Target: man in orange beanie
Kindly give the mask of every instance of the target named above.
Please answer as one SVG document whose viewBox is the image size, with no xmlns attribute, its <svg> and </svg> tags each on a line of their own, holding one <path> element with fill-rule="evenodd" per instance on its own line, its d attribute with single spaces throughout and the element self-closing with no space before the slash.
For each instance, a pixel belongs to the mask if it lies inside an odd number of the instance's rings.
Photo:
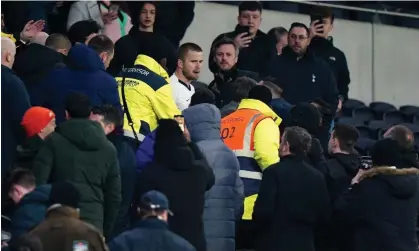
<svg viewBox="0 0 419 251">
<path fill-rule="evenodd" d="M 21 124 L 25 130 L 27 137 L 26 142 L 22 145 L 18 146 L 17 151 L 17 155 L 16 164 L 20 167 L 32 169 L 32 163 L 38 152 L 38 151 L 44 143 L 44 139 L 54 132 L 56 126 L 55 119 L 55 114 L 50 110 L 46 108 L 38 106 L 34 106 L 27 110 L 24 115 Z"/>
</svg>

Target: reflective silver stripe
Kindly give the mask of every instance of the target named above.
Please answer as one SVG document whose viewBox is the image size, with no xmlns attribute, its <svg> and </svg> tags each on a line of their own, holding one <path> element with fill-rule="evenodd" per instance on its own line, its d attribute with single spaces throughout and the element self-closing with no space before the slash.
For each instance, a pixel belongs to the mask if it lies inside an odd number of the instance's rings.
<svg viewBox="0 0 419 251">
<path fill-rule="evenodd" d="M 243 139 L 243 148 L 239 150 L 234 150 L 234 154 L 235 153 L 237 157 L 245 157 L 254 158 L 254 152 L 251 148 L 251 143 L 252 145 L 251 139 L 253 126 L 255 121 L 262 114 L 258 114 L 254 115 L 250 120 L 246 127 L 245 132 Z M 242 178 L 245 178 L 257 180 L 261 180 L 262 178 L 262 174 L 263 173 L 254 171 L 240 170 L 238 175 Z"/>
<path fill-rule="evenodd" d="M 246 127 L 245 132 L 243 139 L 243 149 L 238 151 L 242 151 L 245 152 L 246 155 L 249 155 L 251 151 L 251 140 L 253 124 L 257 117 L 258 117 L 263 114 L 258 113 L 252 117 Z M 252 156 L 245 156 L 248 157 L 252 157 L 255 155 L 250 155 Z"/>
<path fill-rule="evenodd" d="M 253 158 L 254 156 L 254 151 L 253 151 L 249 149 L 243 149 L 239 150 L 233 150 L 233 151 L 237 157 L 246 157 Z"/>
<path fill-rule="evenodd" d="M 135 139 L 134 135 L 131 129 L 124 129 L 123 132 L 124 132 L 124 136 L 129 137 Z M 141 142 L 144 140 L 145 136 L 139 133 L 137 133 L 138 140 Z"/>
<path fill-rule="evenodd" d="M 262 174 L 261 172 L 257 172 L 242 170 L 239 171 L 239 175 L 241 178 L 245 178 L 258 180 L 262 180 Z"/>
</svg>

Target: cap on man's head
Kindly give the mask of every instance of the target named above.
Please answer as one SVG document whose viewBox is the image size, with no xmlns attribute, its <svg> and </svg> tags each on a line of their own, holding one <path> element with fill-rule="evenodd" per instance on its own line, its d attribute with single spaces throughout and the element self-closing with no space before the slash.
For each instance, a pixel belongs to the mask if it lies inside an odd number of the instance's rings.
<svg viewBox="0 0 419 251">
<path fill-rule="evenodd" d="M 55 118 L 55 116 L 54 112 L 46 108 L 38 106 L 35 106 L 30 108 L 25 112 L 21 124 L 24 128 L 28 137 L 30 137 L 34 136 L 39 133 Z"/>
<path fill-rule="evenodd" d="M 155 190 L 152 190 L 145 193 L 141 196 L 140 207 L 141 209 L 148 210 L 167 210 L 170 215 L 173 215 L 169 208 L 169 202 L 167 198 L 164 194 L 160 192 Z"/>
<path fill-rule="evenodd" d="M 71 183 L 67 182 L 57 182 L 52 184 L 49 199 L 50 205 L 55 207 L 64 206 L 70 207 L 76 209 L 79 207 L 80 194 L 76 187 Z"/>
</svg>

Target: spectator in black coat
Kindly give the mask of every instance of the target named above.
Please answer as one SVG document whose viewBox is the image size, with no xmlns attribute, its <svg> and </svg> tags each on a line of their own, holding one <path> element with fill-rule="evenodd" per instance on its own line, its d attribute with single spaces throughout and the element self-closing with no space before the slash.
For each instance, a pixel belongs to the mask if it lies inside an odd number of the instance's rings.
<svg viewBox="0 0 419 251">
<path fill-rule="evenodd" d="M 213 59 L 215 63 L 217 69 L 214 73 L 214 79 L 209 85 L 209 89 L 215 93 L 216 99 L 216 106 L 220 109 L 232 101 L 237 101 L 235 97 L 236 87 L 231 85 L 231 83 L 235 82 L 238 78 L 243 77 L 248 77 L 255 80 L 258 78 L 258 74 L 255 72 L 245 71 L 238 69 L 237 63 L 239 52 L 238 48 L 234 41 L 228 38 L 224 38 L 219 40 L 213 45 L 214 55 Z"/>
<path fill-rule="evenodd" d="M 37 44 L 33 43 L 28 45 L 24 51 L 17 55 L 13 68 L 24 83 L 26 87 L 31 100 L 31 105 L 42 105 L 42 101 L 37 98 L 42 95 L 38 93 L 45 91 L 44 89 L 39 87 L 38 83 L 42 81 L 53 68 L 64 66 L 66 57 L 71 47 L 71 43 L 67 37 L 61 34 L 51 34 L 47 39 L 44 45 Z"/>
<path fill-rule="evenodd" d="M 169 199 L 174 216 L 169 217 L 169 229 L 189 241 L 198 251 L 205 251 L 206 249 L 202 217 L 204 208 L 205 194 L 213 185 L 215 180 L 213 172 L 208 166 L 204 158 L 197 147 L 190 143 L 187 127 L 185 130 L 185 137 L 177 121 L 170 119 L 165 119 L 160 121 L 156 131 L 154 162 L 142 170 L 139 177 L 136 193 L 142 194 L 150 190 L 157 190 L 165 194 Z"/>
<path fill-rule="evenodd" d="M 320 172 L 304 162 L 304 156 L 310 148 L 311 140 L 311 136 L 306 130 L 299 127 L 291 127 L 286 129 L 282 137 L 280 150 L 281 160 L 280 162 L 269 167 L 264 171 L 261 185 L 258 197 L 255 204 L 253 215 L 253 219 L 255 223 L 257 238 L 256 251 L 294 251 L 299 250 L 310 251 L 314 251 L 314 229 L 315 225 L 327 219 L 330 203 L 325 180 Z"/>
<path fill-rule="evenodd" d="M 311 146 L 305 157 L 306 162 L 311 165 L 315 167 L 320 163 L 325 160 L 324 150 L 319 139 L 317 137 L 320 129 L 321 117 L 320 113 L 316 107 L 308 103 L 300 103 L 291 108 L 290 113 L 290 117 L 288 126 L 298 126 L 303 128 L 309 132 L 312 138 L 311 142 Z"/>
<path fill-rule="evenodd" d="M 277 54 L 275 43 L 276 42 L 266 34 L 259 30 L 260 25 L 262 20 L 261 16 L 262 12 L 262 4 L 256 1 L 245 1 L 240 4 L 239 9 L 238 24 L 234 31 L 222 34 L 215 38 L 211 46 L 211 52 L 209 56 L 209 68 L 213 73 L 217 73 L 217 68 L 213 61 L 215 55 L 214 46 L 218 41 L 224 38 L 229 38 L 234 40 L 240 51 L 237 66 L 239 69 L 261 73 L 265 71 L 265 69 Z"/>
<path fill-rule="evenodd" d="M 311 22 L 310 25 L 310 32 L 311 40 L 309 49 L 313 51 L 315 55 L 324 60 L 331 68 L 335 77 L 339 94 L 342 100 L 348 99 L 348 95 L 350 80 L 350 74 L 345 54 L 333 45 L 333 41 L 329 35 L 333 28 L 334 20 L 334 16 L 331 8 L 327 7 L 318 7 L 313 9 L 310 15 Z"/>
<path fill-rule="evenodd" d="M 404 168 L 415 167 L 419 169 L 419 162 L 417 153 L 413 150 L 414 142 L 414 135 L 412 131 L 408 128 L 402 125 L 395 125 L 387 130 L 384 135 L 384 138 L 389 138 L 397 141 L 403 152 L 403 157 L 401 163 L 397 166 L 400 168 Z"/>
<path fill-rule="evenodd" d="M 325 176 L 329 192 L 330 193 L 332 202 L 333 202 L 351 185 L 351 181 L 357 173 L 361 164 L 359 155 L 355 151 L 354 147 L 359 137 L 359 133 L 357 129 L 351 125 L 337 124 L 332 132 L 332 135 L 329 141 L 328 151 L 330 155 L 330 159 L 321 163 L 317 167 Z"/>
<path fill-rule="evenodd" d="M 319 164 L 317 167 L 323 174 L 325 178 L 332 203 L 334 203 L 339 196 L 350 186 L 352 180 L 357 173 L 361 165 L 360 157 L 356 152 L 354 148 L 356 142 L 359 136 L 358 130 L 354 127 L 349 125 L 337 124 L 332 132 L 332 133 L 328 146 L 328 151 L 330 155 L 330 159 Z M 345 226 L 340 220 L 332 215 L 332 217 L 329 225 L 323 226 L 317 230 L 316 249 L 321 250 L 336 250 L 332 248 L 336 248 L 339 250 L 349 250 L 352 245 L 351 240 L 351 231 L 348 230 L 349 226 Z"/>
<path fill-rule="evenodd" d="M 93 20 L 83 20 L 75 23 L 69 28 L 68 33 L 68 37 L 72 45 L 74 45 L 77 43 L 83 43 L 88 44 L 88 40 L 92 38 L 94 36 L 98 34 L 101 28 L 99 24 Z"/>
<path fill-rule="evenodd" d="M 4 179 L 5 175 L 12 165 L 15 155 L 17 145 L 23 143 L 25 136 L 24 132 L 20 125 L 23 115 L 30 106 L 29 96 L 23 83 L 15 73 L 11 70 L 14 62 L 16 51 L 16 46 L 11 39 L 3 37 L 1 39 L 1 93 L 2 104 L 1 121 L 2 119 L 1 132 L 2 138 L 1 142 L 2 154 L 1 163 L 2 179 Z"/>
<path fill-rule="evenodd" d="M 194 14 L 195 2 L 191 1 L 181 1 L 177 2 L 173 1 L 156 1 L 158 15 L 156 17 L 155 29 L 160 32 L 172 43 L 175 48 L 178 48 L 182 39 L 186 33 L 187 29 L 192 22 L 194 18 Z"/>
<path fill-rule="evenodd" d="M 317 98 L 320 98 L 329 104 L 333 112 L 337 111 L 338 99 L 338 92 L 333 72 L 329 66 L 321 59 L 316 56 L 308 47 L 310 43 L 309 30 L 306 25 L 299 23 L 293 23 L 290 28 L 288 37 L 289 41 L 289 45 L 283 49 L 282 54 L 274 59 L 273 63 L 269 64 L 268 68 L 264 75 L 275 77 L 284 84 L 284 89 L 283 98 L 293 105 L 302 102 L 311 102 Z"/>
<path fill-rule="evenodd" d="M 131 20 L 132 20 L 133 26 L 129 32 L 129 34 L 119 39 L 115 44 L 115 55 L 108 69 L 108 72 L 115 77 L 122 69 L 124 65 L 125 68 L 133 66 L 135 60 L 139 54 L 143 54 L 152 57 L 168 70 L 169 77 L 173 74 L 176 68 L 177 62 L 177 50 L 169 40 L 160 33 L 154 30 L 154 27 L 156 15 L 160 15 L 156 11 L 156 3 L 152 2 L 142 2 L 140 7 L 133 10 Z"/>
<path fill-rule="evenodd" d="M 402 152 L 397 142 L 390 139 L 385 139 L 377 142 L 371 150 L 371 155 L 373 166 L 370 170 L 365 170 L 361 169 L 352 181 L 353 185 L 339 198 L 335 204 L 335 209 L 339 216 L 349 224 L 355 228 L 354 251 L 392 251 L 396 250 L 405 251 L 417 250 L 418 244 L 416 233 L 416 223 L 419 206 L 419 170 L 415 168 L 398 169 L 395 167 L 401 160 L 402 156 Z"/>
<path fill-rule="evenodd" d="M 116 149 L 118 158 L 121 180 L 121 203 L 119 209 L 117 218 L 111 234 L 111 237 L 118 235 L 126 229 L 129 225 L 129 211 L 133 198 L 135 188 L 136 174 L 136 160 L 135 155 L 131 147 L 124 141 L 124 136 L 115 131 L 118 128 L 122 127 L 122 116 L 120 112 L 117 108 L 110 105 L 105 105 L 92 108 L 92 114 L 90 117 L 91 120 L 96 121 L 102 126 L 107 136 L 108 140 L 112 142 Z"/>
<path fill-rule="evenodd" d="M 136 212 L 141 218 L 141 219 L 132 230 L 127 231 L 118 236 L 109 243 L 108 244 L 110 251 L 156 251 L 160 250 L 175 251 L 195 251 L 196 249 L 187 241 L 178 235 L 169 230 L 168 223 L 169 215 L 173 215 L 169 207 L 169 202 L 166 196 L 160 192 L 153 190 L 147 192 L 141 196 Z"/>
</svg>

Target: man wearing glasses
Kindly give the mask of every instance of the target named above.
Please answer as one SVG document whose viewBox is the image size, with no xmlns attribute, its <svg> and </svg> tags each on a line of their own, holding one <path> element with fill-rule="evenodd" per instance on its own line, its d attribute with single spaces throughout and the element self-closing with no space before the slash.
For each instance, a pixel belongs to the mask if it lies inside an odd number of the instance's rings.
<svg viewBox="0 0 419 251">
<path fill-rule="evenodd" d="M 283 85 L 283 98 L 293 105 L 302 102 L 311 102 L 316 99 L 321 99 L 330 105 L 332 111 L 336 111 L 338 102 L 338 92 L 333 72 L 328 64 L 321 59 L 315 56 L 313 52 L 307 49 L 310 43 L 310 37 L 309 28 L 305 25 L 301 23 L 293 23 L 289 29 L 288 42 L 288 46 L 283 49 L 283 53 L 270 65 L 264 75 L 267 76 L 276 77 Z"/>
</svg>

